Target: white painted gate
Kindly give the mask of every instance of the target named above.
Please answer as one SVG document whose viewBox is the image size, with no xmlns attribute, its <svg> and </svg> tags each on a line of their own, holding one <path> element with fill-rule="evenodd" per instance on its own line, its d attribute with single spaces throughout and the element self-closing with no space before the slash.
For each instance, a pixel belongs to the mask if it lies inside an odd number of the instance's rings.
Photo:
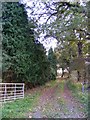
<svg viewBox="0 0 90 120">
<path fill-rule="evenodd" d="M 20 98 L 24 98 L 24 83 L 0 83 L 0 102 L 3 102 L 15 100 Z"/>
</svg>

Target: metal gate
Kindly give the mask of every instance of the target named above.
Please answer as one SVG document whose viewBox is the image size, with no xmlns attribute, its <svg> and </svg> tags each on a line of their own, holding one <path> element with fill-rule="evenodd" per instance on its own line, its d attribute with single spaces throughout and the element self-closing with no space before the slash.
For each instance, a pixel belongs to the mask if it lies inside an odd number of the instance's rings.
<svg viewBox="0 0 90 120">
<path fill-rule="evenodd" d="M 20 98 L 24 98 L 24 83 L 0 83 L 0 102 L 3 102 L 15 100 Z"/>
</svg>

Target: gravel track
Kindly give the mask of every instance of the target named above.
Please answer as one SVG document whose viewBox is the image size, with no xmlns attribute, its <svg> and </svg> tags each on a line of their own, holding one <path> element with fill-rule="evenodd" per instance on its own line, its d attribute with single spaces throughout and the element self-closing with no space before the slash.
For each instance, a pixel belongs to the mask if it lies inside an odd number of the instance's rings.
<svg viewBox="0 0 90 120">
<path fill-rule="evenodd" d="M 45 89 L 47 90 L 42 90 L 42 94 L 39 99 L 38 104 L 34 109 L 32 113 L 29 113 L 28 117 L 31 118 L 85 118 L 85 114 L 82 111 L 82 109 L 84 109 L 83 105 L 76 100 L 72 95 L 71 91 L 68 88 L 65 81 L 64 83 L 63 81 L 63 91 L 60 87 L 60 83 L 62 82 L 60 79 L 59 83 L 58 81 L 56 85 L 55 83 L 55 86 Z"/>
</svg>

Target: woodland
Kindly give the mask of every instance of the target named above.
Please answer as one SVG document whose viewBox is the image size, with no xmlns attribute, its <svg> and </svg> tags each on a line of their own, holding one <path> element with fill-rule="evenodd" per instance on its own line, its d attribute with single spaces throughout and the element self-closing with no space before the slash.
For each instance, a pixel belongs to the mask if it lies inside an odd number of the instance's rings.
<svg viewBox="0 0 90 120">
<path fill-rule="evenodd" d="M 19 2 L 2 2 L 2 38 L 3 36 L 2 43 L 2 83 L 25 83 L 25 94 L 23 99 L 15 100 L 15 98 L 12 102 L 3 104 L 3 105 L 0 109 L 2 112 L 2 118 L 10 119 L 11 118 L 86 118 L 90 118 L 90 104 L 89 100 L 90 96 L 89 97 L 88 91 L 90 91 L 90 1 L 78 0 L 73 1 L 61 0 L 56 1 L 52 0 L 39 0 L 25 1 L 23 0 Z M 55 38 L 57 41 L 57 45 L 53 50 L 52 46 L 47 52 L 47 50 L 40 40 L 40 35 L 44 35 L 42 41 L 49 44 L 48 38 L 50 38 L 52 42 Z M 57 72 L 62 68 L 62 73 Z"/>
<path fill-rule="evenodd" d="M 64 73 L 64 69 L 67 69 L 69 73 L 68 77 L 70 77 L 70 75 L 73 70 L 77 71 L 77 81 L 80 81 L 81 78 L 84 81 L 88 79 L 89 81 L 90 71 L 90 41 L 90 9 L 89 4 L 90 6 L 90 2 L 83 2 L 85 3 L 81 4 L 78 2 L 70 2 L 64 1 L 60 2 L 48 1 L 47 2 L 41 1 L 43 2 L 34 1 L 31 6 L 28 6 L 28 4 L 21 2 L 23 3 L 3 3 L 2 6 L 2 20 L 3 24 L 2 25 L 3 29 L 2 34 L 3 34 L 2 49 L 3 62 L 2 67 L 2 75 L 3 81 L 10 82 L 24 82 L 28 85 L 30 85 L 28 87 L 39 85 L 41 85 L 50 80 L 55 80 L 57 75 L 57 70 L 58 68 L 62 68 L 62 78 Z M 44 35 L 44 40 L 47 40 L 48 37 L 52 37 L 56 39 L 58 43 L 56 48 L 53 51 L 51 47 L 49 51 L 48 50 L 48 55 L 46 55 L 46 50 L 43 45 L 38 39 L 41 33 L 45 34 Z M 38 22 L 41 18 L 45 19 L 43 23 L 43 24 Z M 27 12 L 28 8 L 31 12 L 29 17 L 28 18 Z M 42 12 L 38 12 L 41 8 Z M 37 12 L 35 10 L 36 8 Z"/>
</svg>

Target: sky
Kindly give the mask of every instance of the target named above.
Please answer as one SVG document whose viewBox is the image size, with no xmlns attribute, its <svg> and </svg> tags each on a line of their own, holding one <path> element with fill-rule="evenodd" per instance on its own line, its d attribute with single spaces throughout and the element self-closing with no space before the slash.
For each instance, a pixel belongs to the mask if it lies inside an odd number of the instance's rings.
<svg viewBox="0 0 90 120">
<path fill-rule="evenodd" d="M 52 47 L 53 49 L 54 51 L 54 49 L 57 45 L 57 40 L 51 37 L 44 39 L 43 33 L 40 37 L 39 41 L 44 45 L 47 51 Z"/>
<path fill-rule="evenodd" d="M 39 39 L 38 40 L 43 44 L 46 49 L 47 52 L 52 46 L 53 50 L 54 50 L 54 49 L 57 45 L 57 40 L 56 39 L 51 37 L 47 38 L 44 38 L 44 34 L 41 34 Z M 24 2 L 22 3 L 25 3 L 29 6 L 33 6 L 32 5 L 33 0 L 24 0 L 20 0 Z M 43 17 L 40 19 L 38 24 L 41 23 L 43 24 L 45 21 L 45 17 L 48 17 L 46 16 L 44 17 Z M 27 13 L 28 17 L 30 17 L 30 13 L 31 13 L 30 9 L 27 9 Z M 41 8 L 39 11 L 38 9 L 38 13 L 42 12 L 41 11 Z M 38 1 L 36 0 L 34 0 L 34 1 Z M 37 10 L 35 11 L 37 12 Z"/>
</svg>

